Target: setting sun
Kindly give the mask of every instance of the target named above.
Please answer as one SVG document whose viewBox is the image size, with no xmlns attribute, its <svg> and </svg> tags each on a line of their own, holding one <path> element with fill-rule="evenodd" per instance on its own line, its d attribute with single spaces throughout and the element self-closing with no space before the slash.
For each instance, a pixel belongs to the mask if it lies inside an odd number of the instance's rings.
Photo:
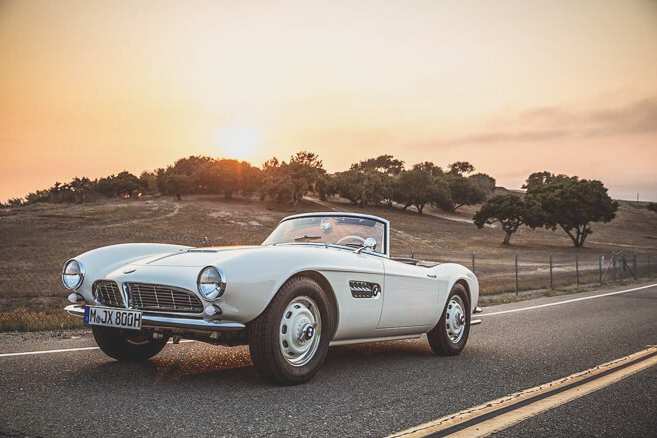
<svg viewBox="0 0 657 438">
<path fill-rule="evenodd" d="M 264 139 L 259 129 L 236 125 L 232 125 L 218 129 L 215 142 L 217 149 L 213 155 L 222 156 L 228 158 L 233 158 L 242 160 L 253 161 L 259 158 L 259 151 L 264 145 Z"/>
</svg>

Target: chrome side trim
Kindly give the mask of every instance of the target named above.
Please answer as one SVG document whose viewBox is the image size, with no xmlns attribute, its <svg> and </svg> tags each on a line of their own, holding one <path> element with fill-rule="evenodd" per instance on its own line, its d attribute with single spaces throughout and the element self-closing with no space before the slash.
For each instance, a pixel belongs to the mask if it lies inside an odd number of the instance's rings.
<svg viewBox="0 0 657 438">
<path fill-rule="evenodd" d="M 329 345 L 332 346 L 347 345 L 363 343 L 378 342 L 392 341 L 410 339 L 417 339 L 422 337 L 422 334 L 416 334 L 414 335 L 409 335 L 389 336 L 370 338 L 351 339 L 345 340 L 331 341 Z"/>
<path fill-rule="evenodd" d="M 230 331 L 240 331 L 245 329 L 245 325 L 239 322 L 221 321 L 208 321 L 203 319 L 183 318 L 151 314 L 144 312 L 142 315 L 142 327 L 157 328 L 173 328 L 191 330 L 196 330 L 217 332 Z M 84 316 L 84 307 L 74 304 L 65 307 L 65 311 L 70 315 L 80 318 Z"/>
</svg>

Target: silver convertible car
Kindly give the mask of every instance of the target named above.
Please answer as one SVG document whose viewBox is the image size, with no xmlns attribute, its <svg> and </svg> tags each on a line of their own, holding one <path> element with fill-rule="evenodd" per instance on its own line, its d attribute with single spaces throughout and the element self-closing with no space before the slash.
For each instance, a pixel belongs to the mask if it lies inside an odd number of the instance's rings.
<svg viewBox="0 0 657 438">
<path fill-rule="evenodd" d="M 102 351 L 116 360 L 146 360 L 161 351 L 171 337 L 174 343 L 184 338 L 220 345 L 248 345 L 253 363 L 260 374 L 283 384 L 294 384 L 307 381 L 318 371 L 325 359 L 329 346 L 420 337 L 426 334 L 431 348 L 437 355 L 457 355 L 464 349 L 469 335 L 472 315 L 478 301 L 479 285 L 474 273 L 457 263 L 431 264 L 408 258 L 390 257 L 390 223 L 382 218 L 363 214 L 327 212 L 294 215 L 284 218 L 260 246 L 210 247 L 196 248 L 176 245 L 139 243 L 108 246 L 86 252 L 65 262 L 61 276 L 64 285 L 70 292 L 67 313 L 84 318 Z"/>
</svg>

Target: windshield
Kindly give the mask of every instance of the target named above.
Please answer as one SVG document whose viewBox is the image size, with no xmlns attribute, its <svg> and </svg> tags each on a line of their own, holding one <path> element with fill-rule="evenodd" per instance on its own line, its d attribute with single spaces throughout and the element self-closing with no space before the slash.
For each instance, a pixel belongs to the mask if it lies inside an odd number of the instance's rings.
<svg viewBox="0 0 657 438">
<path fill-rule="evenodd" d="M 381 222 L 373 219 L 350 216 L 309 216 L 290 219 L 282 222 L 263 243 L 265 245 L 287 243 L 317 243 L 349 246 L 357 248 L 363 246 L 366 239 L 372 238 L 376 241 L 375 252 L 383 254 L 385 250 L 385 225 Z"/>
</svg>

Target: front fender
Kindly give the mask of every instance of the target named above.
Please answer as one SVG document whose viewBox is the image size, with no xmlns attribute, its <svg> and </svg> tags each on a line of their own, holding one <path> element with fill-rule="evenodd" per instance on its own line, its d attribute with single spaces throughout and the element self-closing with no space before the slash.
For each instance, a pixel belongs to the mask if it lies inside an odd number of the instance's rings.
<svg viewBox="0 0 657 438">
<path fill-rule="evenodd" d="M 340 284 L 335 284 L 335 275 L 330 274 L 345 272 L 384 273 L 380 259 L 367 255 L 321 247 L 280 247 L 265 247 L 260 251 L 251 251 L 225 261 L 221 266 L 227 277 L 227 287 L 221 303 L 225 315 L 233 320 L 246 323 L 256 318 L 263 312 L 286 281 L 300 273 L 310 271 L 322 276 L 329 284 L 335 296 L 338 315 L 341 314 L 341 303 L 338 291 Z"/>
<path fill-rule="evenodd" d="M 129 244 L 120 244 L 107 246 L 94 249 L 73 258 L 83 264 L 85 272 L 83 283 L 77 291 L 89 302 L 93 302 L 93 298 L 91 289 L 94 282 L 98 279 L 104 278 L 111 272 L 124 265 L 130 264 L 140 259 L 151 256 L 169 254 L 173 252 L 188 250 L 190 247 L 186 246 L 166 244 L 140 243 L 131 243 Z"/>
</svg>

